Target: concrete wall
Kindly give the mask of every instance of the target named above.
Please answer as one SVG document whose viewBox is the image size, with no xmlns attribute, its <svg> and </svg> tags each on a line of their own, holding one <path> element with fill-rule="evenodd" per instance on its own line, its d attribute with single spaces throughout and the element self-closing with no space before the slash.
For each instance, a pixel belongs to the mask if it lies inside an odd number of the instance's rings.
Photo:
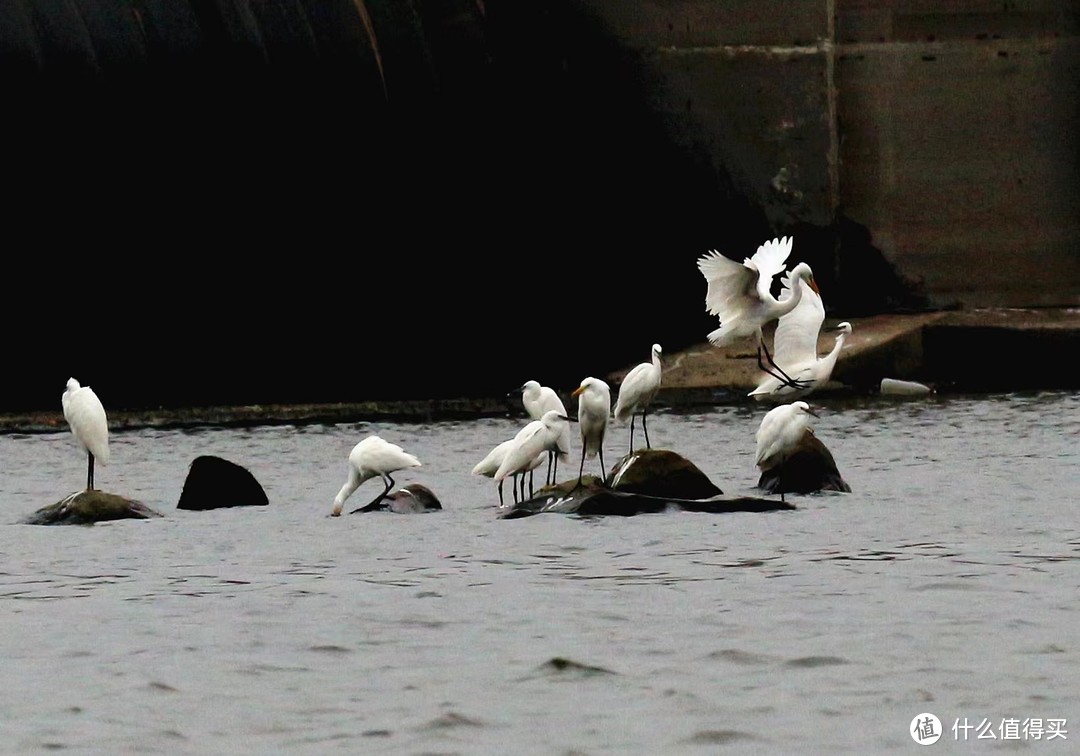
<svg viewBox="0 0 1080 756">
<path fill-rule="evenodd" d="M 839 3 L 836 77 L 841 159 L 840 206 L 843 212 L 872 231 L 876 245 L 924 288 L 935 304 L 1028 306 L 1073 305 L 1080 303 L 1080 180 L 1077 170 L 1080 87 L 1080 38 L 1068 3 L 1029 2 L 903 3 Z"/>
<path fill-rule="evenodd" d="M 1077 175 L 1080 56 L 1077 2 L 890 1 L 845 0 L 621 2 L 582 0 L 582 5 L 624 43 L 648 60 L 656 75 L 652 105 L 663 114 L 674 139 L 732 176 L 739 189 L 763 208 L 777 233 L 818 229 L 826 232 L 799 236 L 822 248 L 834 244 L 838 302 L 859 302 L 855 287 L 886 285 L 884 280 L 860 274 L 871 257 L 880 257 L 914 301 L 928 307 L 1080 305 L 1080 180 Z M 805 251 L 816 262 L 828 257 L 826 249 Z"/>
</svg>

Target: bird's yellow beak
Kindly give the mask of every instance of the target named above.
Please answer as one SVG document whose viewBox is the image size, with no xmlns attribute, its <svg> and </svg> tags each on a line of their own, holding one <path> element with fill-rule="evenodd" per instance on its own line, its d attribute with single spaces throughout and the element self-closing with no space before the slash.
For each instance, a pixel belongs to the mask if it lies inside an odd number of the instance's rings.
<svg viewBox="0 0 1080 756">
<path fill-rule="evenodd" d="M 812 290 L 816 293 L 820 295 L 820 291 L 818 286 L 815 280 L 812 276 L 806 279 L 808 284 Z"/>
<path fill-rule="evenodd" d="M 571 396 L 575 398 L 577 397 L 584 391 L 585 387 L 584 386 L 580 386 L 574 390 L 571 395 Z"/>
</svg>

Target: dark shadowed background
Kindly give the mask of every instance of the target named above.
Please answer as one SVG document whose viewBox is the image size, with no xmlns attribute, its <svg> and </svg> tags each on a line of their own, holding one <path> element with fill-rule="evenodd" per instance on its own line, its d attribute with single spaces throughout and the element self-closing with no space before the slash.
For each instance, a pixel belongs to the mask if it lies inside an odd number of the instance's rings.
<svg viewBox="0 0 1080 756">
<path fill-rule="evenodd" d="M 1053 198 L 1049 214 L 1009 228 L 1047 230 L 995 251 L 978 280 L 967 282 L 967 246 L 954 241 L 962 222 L 950 222 L 946 234 L 892 212 L 909 166 L 927 183 L 911 185 L 927 206 L 944 206 L 926 186 L 978 204 L 978 218 L 999 218 L 999 182 L 973 173 L 981 192 L 954 191 L 926 172 L 942 162 L 936 150 L 904 162 L 922 144 L 952 150 L 935 135 L 906 140 L 911 126 L 935 120 L 896 118 L 880 69 L 941 33 L 885 39 L 874 26 L 912 15 L 902 9 L 842 8 L 842 41 L 817 4 L 803 4 L 793 17 L 698 3 L 651 9 L 648 19 L 600 2 L 465 0 L 23 0 L 0 4 L 5 261 L 0 313 L 6 328 L 3 410 L 56 408 L 69 375 L 95 388 L 109 408 L 502 395 L 531 377 L 562 390 L 646 358 L 653 341 L 671 352 L 700 341 L 715 324 L 702 308 L 705 288 L 694 261 L 713 247 L 739 260 L 772 235 L 796 235 L 792 260 L 812 263 L 830 314 L 843 316 L 951 305 L 961 298 L 1028 285 L 1015 299 L 1057 305 L 1077 294 L 1045 296 L 1037 266 L 1003 278 L 1001 259 L 1016 259 L 1015 244 L 1055 245 L 1044 275 L 1074 287 L 1078 267 L 1060 223 L 1077 196 L 1072 183 L 1024 195 Z M 1024 134 L 1024 81 L 1069 81 L 1076 56 L 1074 16 L 1041 11 L 1039 26 L 1017 28 L 1020 10 L 984 14 L 991 28 L 1022 29 L 1017 48 L 1035 62 L 997 50 L 960 10 L 917 17 L 958 36 L 959 63 L 932 55 L 898 63 L 962 90 L 974 69 L 999 97 L 1009 133 Z M 949 101 L 949 88 L 921 86 L 904 68 L 908 88 L 894 105 L 908 114 Z M 1044 132 L 1057 140 L 1075 113 L 1075 81 Z M 908 255 L 933 292 L 897 272 L 877 245 Z M 1073 141 L 1047 166 L 1076 165 Z M 838 183 L 835 166 L 855 166 L 855 174 Z M 1045 186 L 1033 172 L 1025 187 Z M 1016 139 L 1040 156 L 1043 146 Z"/>
</svg>

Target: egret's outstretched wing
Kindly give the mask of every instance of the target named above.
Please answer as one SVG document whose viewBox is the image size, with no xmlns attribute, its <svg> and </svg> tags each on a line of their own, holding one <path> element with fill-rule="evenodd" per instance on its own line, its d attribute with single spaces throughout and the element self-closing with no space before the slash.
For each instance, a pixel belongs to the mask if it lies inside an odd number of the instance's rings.
<svg viewBox="0 0 1080 756">
<path fill-rule="evenodd" d="M 773 341 L 773 355 L 776 362 L 785 370 L 813 362 L 818 358 L 817 347 L 819 332 L 825 316 L 823 305 L 820 295 L 813 290 L 805 280 L 799 280 L 798 284 L 802 290 L 802 294 L 797 305 L 790 312 L 779 318 Z M 787 278 L 782 280 L 786 287 L 790 285 Z M 787 296 L 793 296 L 789 290 Z"/>
<path fill-rule="evenodd" d="M 756 266 L 751 266 L 749 258 L 743 263 L 735 262 L 714 249 L 698 260 L 698 267 L 707 282 L 707 289 L 705 301 L 707 311 L 711 314 L 719 317 L 722 322 L 732 316 L 738 304 L 749 293 L 755 291 L 758 272 Z"/>
<path fill-rule="evenodd" d="M 763 301 L 768 301 L 773 298 L 771 294 L 771 289 L 774 278 L 785 270 L 787 260 L 792 249 L 793 237 L 785 237 L 781 238 L 775 238 L 759 246 L 751 260 L 758 270 L 758 277 L 756 283 L 758 294 Z"/>
</svg>

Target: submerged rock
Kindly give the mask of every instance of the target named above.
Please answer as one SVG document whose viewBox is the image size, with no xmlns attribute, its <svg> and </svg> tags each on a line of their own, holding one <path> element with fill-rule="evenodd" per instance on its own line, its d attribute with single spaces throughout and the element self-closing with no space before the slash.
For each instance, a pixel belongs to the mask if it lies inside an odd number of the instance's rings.
<svg viewBox="0 0 1080 756">
<path fill-rule="evenodd" d="M 428 487 L 418 483 L 411 483 L 371 504 L 354 510 L 350 513 L 377 511 L 388 511 L 402 514 L 421 513 L 441 510 L 442 506 L 438 498 Z"/>
<path fill-rule="evenodd" d="M 500 514 L 500 519 L 510 519 L 551 512 L 584 516 L 614 515 L 621 516 L 660 512 L 670 509 L 713 513 L 774 511 L 795 509 L 794 505 L 779 501 L 754 497 L 725 496 L 693 463 L 674 452 L 663 450 L 638 450 L 622 459 L 613 469 L 606 487 L 597 477 L 585 476 L 579 486 L 577 479 L 542 488 L 534 497 L 507 508 Z"/>
<path fill-rule="evenodd" d="M 850 487 L 839 472 L 831 452 L 813 433 L 806 433 L 800 440 L 795 450 L 785 462 L 761 474 L 757 487 L 769 493 L 811 493 L 821 491 L 851 492 Z"/>
<path fill-rule="evenodd" d="M 164 516 L 140 502 L 121 496 L 97 490 L 89 489 L 71 494 L 55 504 L 43 508 L 23 520 L 23 524 L 44 525 L 84 525 L 98 522 L 122 519 L 145 519 Z"/>
<path fill-rule="evenodd" d="M 192 510 L 205 510 L 241 506 L 264 506 L 269 504 L 265 490 L 249 470 L 235 463 L 217 456 L 205 455 L 195 458 L 191 464 L 177 505 L 177 509 Z"/>
</svg>

